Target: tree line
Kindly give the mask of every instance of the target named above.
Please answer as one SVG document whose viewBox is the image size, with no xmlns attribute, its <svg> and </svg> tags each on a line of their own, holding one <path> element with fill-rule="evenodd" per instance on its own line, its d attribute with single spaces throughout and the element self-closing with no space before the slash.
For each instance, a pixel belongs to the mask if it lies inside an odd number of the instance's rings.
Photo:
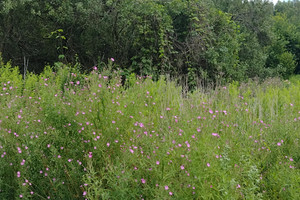
<svg viewBox="0 0 300 200">
<path fill-rule="evenodd" d="M 133 72 L 142 75 L 151 75 L 156 78 L 163 73 L 177 78 L 185 76 L 190 86 L 197 84 L 197 80 L 205 80 L 209 82 L 225 82 L 235 80 L 239 81 L 257 77 L 262 78 L 277 76 L 285 78 L 300 72 L 300 1 L 278 2 L 275 6 L 267 0 L 103 0 L 7 0 L 1 0 L 0 5 L 0 51 L 5 62 L 10 61 L 21 68 L 38 73 L 42 71 L 45 64 L 52 65 L 58 61 L 62 63 L 79 63 L 84 70 L 89 70 L 96 65 L 100 67 L 114 58 L 114 65 L 122 69 L 125 75 Z"/>
</svg>

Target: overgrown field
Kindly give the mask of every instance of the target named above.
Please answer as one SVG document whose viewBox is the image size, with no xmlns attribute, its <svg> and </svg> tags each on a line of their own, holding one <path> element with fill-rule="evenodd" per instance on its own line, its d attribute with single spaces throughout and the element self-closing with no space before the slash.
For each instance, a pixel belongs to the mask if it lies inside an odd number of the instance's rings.
<svg viewBox="0 0 300 200">
<path fill-rule="evenodd" d="M 48 66 L 41 75 L 27 74 L 25 82 L 17 69 L 2 64 L 0 73 L 0 199 L 119 199 L 290 199 L 300 199 L 300 150 L 299 146 L 300 128 L 300 81 L 296 78 L 290 81 L 281 81 L 273 79 L 260 84 L 253 82 L 242 84 L 235 83 L 206 92 L 200 90 L 189 94 L 183 98 L 181 88 L 171 81 L 166 81 L 163 77 L 157 82 L 152 81 L 150 77 L 137 77 L 133 74 L 123 87 L 119 72 L 99 71 L 95 68 L 90 74 L 82 74 L 74 67 L 64 66 L 54 71 Z"/>
</svg>

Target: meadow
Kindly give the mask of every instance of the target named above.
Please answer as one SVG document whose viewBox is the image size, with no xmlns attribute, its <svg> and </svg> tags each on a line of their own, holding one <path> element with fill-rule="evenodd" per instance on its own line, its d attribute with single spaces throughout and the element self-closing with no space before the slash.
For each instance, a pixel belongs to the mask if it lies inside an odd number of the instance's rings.
<svg viewBox="0 0 300 200">
<path fill-rule="evenodd" d="M 158 81 L 153 81 L 151 77 L 140 77 L 132 74 L 123 85 L 120 71 L 100 70 L 95 67 L 90 73 L 81 73 L 77 67 L 64 65 L 55 69 L 47 66 L 39 76 L 28 72 L 25 81 L 17 68 L 1 63 L 0 71 L 0 199 L 65 199 L 186 199 L 300 199 L 300 150 L 299 146 L 300 128 L 300 77 L 295 77 L 289 80 L 269 79 L 262 83 L 251 81 L 244 83 L 234 82 L 228 85 L 209 90 L 200 89 L 188 93 L 183 97 L 181 87 L 162 76 Z"/>
</svg>

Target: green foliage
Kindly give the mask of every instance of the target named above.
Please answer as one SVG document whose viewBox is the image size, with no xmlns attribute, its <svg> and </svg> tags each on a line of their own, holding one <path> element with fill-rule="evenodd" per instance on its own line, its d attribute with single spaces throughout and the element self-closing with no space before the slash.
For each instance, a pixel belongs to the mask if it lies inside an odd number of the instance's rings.
<svg viewBox="0 0 300 200">
<path fill-rule="evenodd" d="M 280 40 L 284 41 L 285 43 L 284 47 L 285 51 L 287 51 L 292 55 L 289 57 L 293 56 L 293 59 L 297 68 L 297 65 L 299 68 L 299 53 L 300 47 L 299 49 L 300 40 L 299 27 L 296 26 L 295 23 L 291 23 L 289 19 L 287 17 L 285 13 L 280 13 L 279 11 L 275 17 L 274 15 L 274 31 Z M 294 71 L 293 69 L 292 71 L 288 70 L 289 73 L 286 75 L 291 75 L 290 71 L 291 73 L 295 72 Z"/>
<path fill-rule="evenodd" d="M 5 84 L 0 87 L 1 92 L 2 91 L 6 91 L 13 90 L 16 95 L 20 94 L 23 88 L 22 74 L 21 76 L 18 67 L 12 67 L 10 62 L 9 62 L 5 64 L 0 60 L 0 82 Z"/>
<path fill-rule="evenodd" d="M 14 90 L 0 91 L 0 199 L 7 199 L 31 199 L 119 199 L 174 199 L 296 199 L 299 195 L 299 141 L 300 80 L 295 75 L 290 82 L 277 79 L 269 79 L 261 84 L 251 81 L 247 83 L 233 82 L 226 87 L 218 87 L 205 93 L 201 90 L 196 90 L 192 93 L 188 92 L 186 98 L 182 98 L 182 89 L 162 75 L 156 82 L 149 77 L 142 77 L 131 74 L 123 87 L 121 83 L 121 71 L 94 68 L 92 72 L 83 74 L 79 72 L 77 67 L 61 64 L 54 67 L 47 66 L 40 75 L 29 74 L 20 83 L 23 87 L 19 96 Z M 2 63 L 0 69 L 7 79 L 1 76 L 1 88 L 6 84 L 14 84 L 14 80 L 19 80 L 20 76 L 10 65 Z M 112 62 L 108 67 L 113 70 Z"/>
<path fill-rule="evenodd" d="M 240 43 L 242 39 L 242 35 L 239 34 L 239 26 L 235 22 L 231 20 L 231 16 L 221 11 L 215 11 L 218 13 L 213 13 L 211 21 L 213 29 L 213 33 L 216 35 L 211 35 L 211 41 L 212 45 L 207 49 L 206 56 L 210 65 L 209 69 L 213 69 L 215 75 L 214 80 L 221 80 L 223 84 L 225 81 L 239 80 L 243 80 L 245 73 L 243 67 L 240 67 L 239 62 L 239 57 L 238 53 L 240 48 Z"/>
<path fill-rule="evenodd" d="M 279 61 L 284 70 L 283 74 L 282 72 L 284 78 L 288 78 L 289 76 L 293 75 L 294 72 L 296 68 L 296 63 L 294 59 L 294 55 L 292 53 L 288 52 L 285 52 L 279 56 Z"/>
<path fill-rule="evenodd" d="M 107 64 L 111 57 L 115 59 L 115 65 L 122 69 L 126 74 L 151 75 L 157 81 L 162 74 L 182 80 L 183 84 L 192 90 L 201 84 L 208 85 L 218 85 L 235 80 L 240 81 L 256 77 L 263 79 L 278 75 L 285 78 L 299 71 L 300 45 L 299 1 L 291 2 L 279 2 L 275 7 L 271 2 L 260 0 L 249 1 L 235 0 L 191 0 L 187 1 L 177 0 L 170 1 L 162 0 L 124 0 L 120 1 L 112 0 L 68 0 L 62 1 L 2 0 L 0 4 L 0 50 L 6 63 L 9 59 L 13 65 L 19 65 L 21 73 L 28 66 L 30 72 L 42 73 L 44 65 L 54 65 L 57 60 L 65 64 L 72 63 L 80 63 L 84 70 L 91 70 L 92 66 Z"/>
</svg>

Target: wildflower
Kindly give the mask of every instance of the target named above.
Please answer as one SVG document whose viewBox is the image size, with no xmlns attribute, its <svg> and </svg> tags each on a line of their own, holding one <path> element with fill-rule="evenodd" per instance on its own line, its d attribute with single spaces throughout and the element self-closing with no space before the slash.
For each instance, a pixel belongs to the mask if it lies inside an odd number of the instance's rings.
<svg viewBox="0 0 300 200">
<path fill-rule="evenodd" d="M 146 182 L 146 180 L 142 178 L 141 181 L 144 185 Z"/>
<path fill-rule="evenodd" d="M 111 61 L 114 62 L 115 61 L 114 58 L 111 58 Z"/>
<path fill-rule="evenodd" d="M 139 125 L 141 128 L 144 127 L 143 123 L 139 123 Z"/>
<path fill-rule="evenodd" d="M 158 161 L 156 161 L 156 164 L 159 165 L 161 163 Z"/>
<path fill-rule="evenodd" d="M 219 139 L 220 135 L 216 133 L 212 133 L 212 136 L 218 137 Z"/>
<path fill-rule="evenodd" d="M 241 186 L 238 184 L 236 188 L 240 188 Z"/>
<path fill-rule="evenodd" d="M 23 159 L 21 163 L 21 165 L 24 165 L 25 164 L 25 160 Z"/>
<path fill-rule="evenodd" d="M 183 171 L 185 169 L 183 165 L 179 167 L 182 169 Z"/>
<path fill-rule="evenodd" d="M 174 194 L 171 192 L 169 192 L 169 195 L 172 196 Z"/>
<path fill-rule="evenodd" d="M 89 152 L 89 153 L 88 157 L 91 158 L 92 158 L 92 152 Z"/>
<path fill-rule="evenodd" d="M 279 142 L 276 144 L 279 146 L 281 146 L 281 143 Z"/>
<path fill-rule="evenodd" d="M 207 167 L 210 167 L 210 163 L 207 163 Z"/>
<path fill-rule="evenodd" d="M 165 189 L 166 190 L 170 189 L 169 188 L 166 184 Z"/>
<path fill-rule="evenodd" d="M 187 141 L 186 143 L 186 144 L 189 149 L 190 145 Z"/>
</svg>

